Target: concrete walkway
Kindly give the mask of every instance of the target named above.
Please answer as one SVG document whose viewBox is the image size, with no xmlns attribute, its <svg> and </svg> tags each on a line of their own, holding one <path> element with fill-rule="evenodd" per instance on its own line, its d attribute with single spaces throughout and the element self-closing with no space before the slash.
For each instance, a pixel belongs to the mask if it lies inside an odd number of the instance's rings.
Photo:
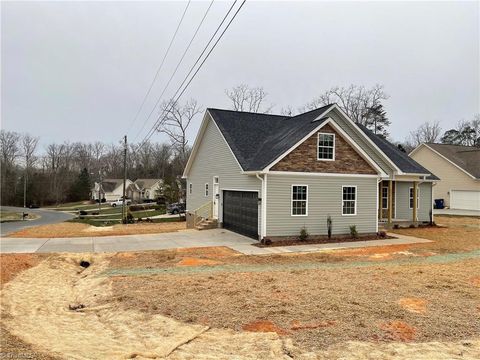
<svg viewBox="0 0 480 360">
<path fill-rule="evenodd" d="M 395 239 L 376 240 L 323 244 L 317 244 L 260 248 L 252 245 L 257 241 L 236 233 L 222 229 L 200 231 L 196 230 L 187 230 L 169 233 L 141 235 L 113 236 L 39 239 L 40 238 L 0 238 L 0 253 L 45 253 L 68 252 L 94 252 L 98 253 L 109 252 L 137 251 L 200 247 L 225 246 L 246 255 L 263 255 L 272 254 L 313 252 L 325 250 L 403 244 L 431 242 L 429 240 L 394 234 L 399 238 Z"/>
</svg>

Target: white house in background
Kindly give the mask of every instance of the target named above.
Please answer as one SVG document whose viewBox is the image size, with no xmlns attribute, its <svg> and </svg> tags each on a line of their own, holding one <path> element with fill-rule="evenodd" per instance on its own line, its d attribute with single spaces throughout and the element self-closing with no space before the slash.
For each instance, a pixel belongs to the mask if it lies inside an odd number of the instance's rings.
<svg viewBox="0 0 480 360">
<path fill-rule="evenodd" d="M 107 202 L 117 200 L 123 196 L 123 179 L 104 179 L 101 183 L 95 182 L 93 187 L 91 191 L 91 196 L 92 200 L 97 200 L 99 197 L 99 193 L 101 199 L 105 198 Z M 126 181 L 126 186 L 127 188 L 133 183 L 129 178 Z"/>
<path fill-rule="evenodd" d="M 410 153 L 410 157 L 441 178 L 435 187 L 435 199 L 445 199 L 445 205 L 453 209 L 480 210 L 480 148 L 475 147 L 445 144 L 425 143 L 420 145 Z"/>
<path fill-rule="evenodd" d="M 161 192 L 163 188 L 163 179 L 137 179 L 127 187 L 127 196 L 135 201 L 148 200 L 153 200 L 157 198 Z"/>
</svg>

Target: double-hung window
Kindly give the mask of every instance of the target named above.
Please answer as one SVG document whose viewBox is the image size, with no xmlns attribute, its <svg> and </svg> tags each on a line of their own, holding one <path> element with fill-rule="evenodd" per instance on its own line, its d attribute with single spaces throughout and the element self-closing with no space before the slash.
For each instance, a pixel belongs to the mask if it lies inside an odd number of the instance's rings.
<svg viewBox="0 0 480 360">
<path fill-rule="evenodd" d="M 355 186 L 342 186 L 342 215 L 356 215 L 356 203 L 357 187 Z"/>
<path fill-rule="evenodd" d="M 388 187 L 384 186 L 383 188 L 382 186 L 382 209 L 388 209 Z"/>
<path fill-rule="evenodd" d="M 327 133 L 318 133 L 318 147 L 317 160 L 335 160 L 335 134 Z"/>
<path fill-rule="evenodd" d="M 413 207 L 414 191 L 413 187 L 410 187 L 409 190 L 409 208 L 412 209 L 413 209 Z M 419 190 L 417 187 L 417 209 L 419 209 Z"/>
<path fill-rule="evenodd" d="M 189 194 L 191 195 L 193 191 L 193 184 L 191 183 L 189 183 Z"/>
<path fill-rule="evenodd" d="M 205 197 L 208 197 L 209 195 L 209 184 L 207 183 L 205 183 Z"/>
<path fill-rule="evenodd" d="M 291 216 L 308 216 L 308 185 L 292 185 L 291 206 Z"/>
</svg>

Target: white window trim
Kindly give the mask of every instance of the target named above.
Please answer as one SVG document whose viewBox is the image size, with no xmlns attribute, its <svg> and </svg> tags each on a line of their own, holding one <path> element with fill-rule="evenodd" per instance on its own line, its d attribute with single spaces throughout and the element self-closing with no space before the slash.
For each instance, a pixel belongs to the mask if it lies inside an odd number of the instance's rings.
<svg viewBox="0 0 480 360">
<path fill-rule="evenodd" d="M 308 198 L 309 192 L 308 185 L 304 184 L 292 184 L 291 187 L 290 199 L 291 209 L 291 216 L 294 217 L 303 217 L 308 216 Z M 293 214 L 293 187 L 295 186 L 299 186 L 306 187 L 306 201 L 305 199 L 306 205 L 306 213 L 304 214 Z M 297 201 L 299 200 L 294 200 Z"/>
<path fill-rule="evenodd" d="M 190 181 L 189 186 L 189 195 L 191 195 L 193 191 L 193 185 Z"/>
<path fill-rule="evenodd" d="M 334 133 L 317 132 L 317 149 L 316 147 L 317 154 L 317 160 L 320 161 L 335 161 L 335 151 L 336 137 Z M 325 159 L 319 158 L 319 139 L 320 135 L 328 135 L 333 136 L 333 158 L 331 159 Z"/>
<path fill-rule="evenodd" d="M 357 214 L 357 204 L 358 192 L 357 185 L 342 185 L 341 198 L 341 210 L 342 216 L 356 216 Z M 343 202 L 346 201 L 352 201 L 350 200 L 344 200 L 343 197 L 343 189 L 346 187 L 351 187 L 355 188 L 355 192 L 354 209 L 354 213 L 352 214 L 344 214 L 343 211 Z"/>
<path fill-rule="evenodd" d="M 219 184 L 219 176 L 213 176 L 213 184 Z"/>
<path fill-rule="evenodd" d="M 412 209 L 413 211 L 413 206 L 410 206 L 411 203 L 410 200 L 413 200 L 413 187 L 409 187 L 409 209 Z M 420 190 L 417 186 L 417 211 L 420 207 Z M 410 196 L 410 191 L 412 191 L 412 196 Z"/>
<path fill-rule="evenodd" d="M 388 199 L 389 195 L 388 190 L 388 186 L 382 186 L 381 197 L 382 206 L 382 210 L 387 210 L 388 208 L 388 201 L 389 203 Z M 387 189 L 387 194 L 386 198 L 387 202 L 386 203 L 386 207 L 383 207 L 383 198 L 384 200 L 383 193 L 383 189 Z"/>
<path fill-rule="evenodd" d="M 205 183 L 204 192 L 204 196 L 207 197 L 209 196 L 209 183 Z"/>
</svg>

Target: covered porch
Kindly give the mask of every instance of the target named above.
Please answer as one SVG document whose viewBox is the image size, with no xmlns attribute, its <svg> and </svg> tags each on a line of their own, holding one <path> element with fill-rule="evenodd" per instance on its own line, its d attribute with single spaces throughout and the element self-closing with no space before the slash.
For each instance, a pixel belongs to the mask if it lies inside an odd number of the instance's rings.
<svg viewBox="0 0 480 360">
<path fill-rule="evenodd" d="M 431 187 L 432 183 L 418 178 L 405 177 L 407 178 L 384 179 L 378 182 L 378 224 L 388 229 L 396 225 L 408 226 L 412 224 L 416 225 L 421 222 L 426 222 L 430 221 L 430 214 L 431 202 L 433 201 Z M 421 184 L 423 191 L 420 191 Z"/>
</svg>

